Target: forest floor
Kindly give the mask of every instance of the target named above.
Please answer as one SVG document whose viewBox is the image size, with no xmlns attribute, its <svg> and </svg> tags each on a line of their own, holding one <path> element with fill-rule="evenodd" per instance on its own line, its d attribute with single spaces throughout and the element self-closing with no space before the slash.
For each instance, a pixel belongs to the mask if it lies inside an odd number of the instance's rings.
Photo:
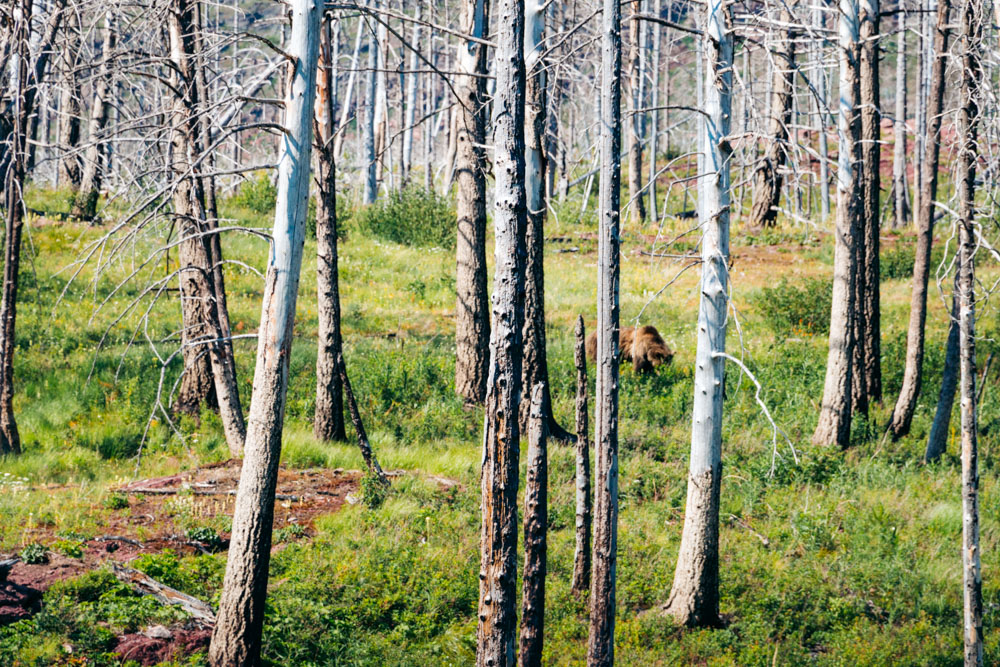
<svg viewBox="0 0 1000 667">
<path fill-rule="evenodd" d="M 721 551 L 721 607 L 728 624 L 720 629 L 681 629 L 652 612 L 670 592 L 684 509 L 698 289 L 691 221 L 669 219 L 665 228 L 625 229 L 622 261 L 622 321 L 656 325 L 677 353 L 671 365 L 644 377 L 623 366 L 621 385 L 621 501 L 617 594 L 616 659 L 620 665 L 961 665 L 961 503 L 954 419 L 948 456 L 931 467 L 920 463 L 938 392 L 947 322 L 945 293 L 932 286 L 924 386 L 911 434 L 896 443 L 881 437 L 901 381 L 913 253 L 913 232 L 882 234 L 882 331 L 885 402 L 855 420 L 849 451 L 814 447 L 809 442 L 822 392 L 833 250 L 830 235 L 797 224 L 763 232 L 733 227 L 731 272 L 734 317 L 727 344 L 761 383 L 761 397 L 783 433 L 775 438 L 747 377 L 731 367 L 725 408 Z M 237 467 L 229 458 L 218 417 L 210 412 L 169 425 L 155 406 L 162 358 L 172 352 L 180 313 L 173 293 L 153 305 L 139 282 L 115 287 L 138 266 L 140 281 L 150 281 L 177 264 L 173 254 L 143 265 L 163 231 L 140 235 L 112 256 L 109 245 L 71 281 L 76 258 L 107 229 L 32 218 L 19 305 L 15 400 L 25 453 L 0 460 L 0 555 L 47 556 L 48 563 L 14 566 L 10 580 L 45 592 L 22 620 L 0 627 L 0 665 L 203 664 L 206 633 L 193 628 L 184 613 L 139 595 L 115 578 L 106 561 L 116 560 L 212 605 L 219 599 Z M 307 241 L 291 366 L 264 642 L 265 660 L 272 665 L 468 665 L 475 659 L 482 411 L 466 409 L 453 391 L 454 252 L 392 243 L 358 231 L 349 220 L 340 260 L 347 365 L 375 451 L 386 469 L 401 471 L 382 503 L 365 502 L 357 470 L 364 465 L 354 443 L 320 443 L 311 434 L 317 323 L 314 244 Z M 593 327 L 596 263 L 593 218 L 567 206 L 547 230 L 546 291 L 550 376 L 557 419 L 569 426 L 574 406 L 573 327 L 578 313 Z M 585 664 L 587 604 L 570 593 L 574 524 L 574 452 L 555 444 L 550 449 L 549 534 L 545 665 Z M 1000 660 L 1000 580 L 998 573 L 1000 388 L 995 370 L 987 379 L 980 412 L 982 545 L 987 662 Z M 253 333 L 258 319 L 265 243 L 247 235 L 226 238 L 225 255 L 247 264 L 226 266 L 231 319 L 237 333 Z M 980 360 L 999 348 L 997 310 L 988 302 L 979 307 Z M 244 410 L 249 404 L 255 341 L 240 338 L 235 349 Z M 268 227 L 268 215 L 229 203 L 224 213 L 254 227 Z M 66 204 L 59 193 L 34 192 L 31 207 L 56 212 Z M 146 343 L 138 312 L 148 307 L 156 354 Z M 989 286 L 1000 271 L 983 256 L 979 274 Z M 949 230 L 942 228 L 934 260 L 940 261 Z M 135 299 L 144 305 L 108 329 Z M 166 392 L 179 370 L 179 359 L 168 368 Z"/>
</svg>

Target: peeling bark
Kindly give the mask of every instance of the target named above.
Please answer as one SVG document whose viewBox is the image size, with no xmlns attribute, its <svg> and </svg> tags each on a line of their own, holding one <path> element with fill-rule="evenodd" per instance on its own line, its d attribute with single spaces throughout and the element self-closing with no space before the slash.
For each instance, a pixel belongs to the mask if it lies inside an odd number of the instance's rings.
<svg viewBox="0 0 1000 667">
<path fill-rule="evenodd" d="M 572 587 L 574 595 L 583 595 L 589 590 L 591 577 L 591 499 L 590 447 L 588 421 L 588 381 L 586 368 L 585 335 L 583 316 L 579 315 L 576 327 L 575 362 L 577 373 L 576 414 L 576 510 L 575 531 L 576 541 Z"/>
<path fill-rule="evenodd" d="M 524 507 L 525 514 L 524 521 L 525 551 L 523 579 L 521 626 L 519 649 L 519 667 L 541 667 L 544 631 L 545 591 L 548 513 L 547 504 L 548 473 L 547 466 L 546 416 L 544 399 L 545 387 L 539 383 L 534 386 L 530 403 L 531 409 L 527 434 L 529 442 Z"/>
</svg>

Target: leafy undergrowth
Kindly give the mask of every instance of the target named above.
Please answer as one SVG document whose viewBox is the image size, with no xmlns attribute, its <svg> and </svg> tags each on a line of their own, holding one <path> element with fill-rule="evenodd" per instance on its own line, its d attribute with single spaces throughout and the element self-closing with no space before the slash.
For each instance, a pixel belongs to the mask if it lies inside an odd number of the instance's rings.
<svg viewBox="0 0 1000 667">
<path fill-rule="evenodd" d="M 822 332 L 801 336 L 792 310 L 819 313 L 807 277 L 831 278 L 831 239 L 788 232 L 774 246 L 734 247 L 733 298 L 740 327 L 730 326 L 729 348 L 757 375 L 764 400 L 788 439 L 774 434 L 754 398 L 754 386 L 732 365 L 726 379 L 721 549 L 722 630 L 680 629 L 654 612 L 669 594 L 683 519 L 692 389 L 698 274 L 690 270 L 642 312 L 642 322 L 656 325 L 678 355 L 655 375 L 637 376 L 626 365 L 621 380 L 621 480 L 616 657 L 620 665 L 961 665 L 960 493 L 954 422 L 948 456 L 932 467 L 918 464 L 933 414 L 942 366 L 946 299 L 931 297 L 924 388 L 911 435 L 895 443 L 881 439 L 902 375 L 909 293 L 905 252 L 896 250 L 882 288 L 883 364 L 886 402 L 855 423 L 853 448 L 845 453 L 809 445 L 822 391 L 827 342 Z M 373 240 L 358 228 L 343 241 L 341 262 L 346 360 L 375 451 L 385 468 L 423 472 L 397 479 L 381 506 L 350 505 L 314 519 L 308 540 L 290 534 L 273 555 L 264 641 L 265 660 L 271 665 L 464 665 L 473 662 L 478 588 L 480 410 L 466 410 L 453 391 L 454 256 L 450 252 Z M 33 227 L 34 263 L 26 262 L 16 363 L 18 412 L 26 453 L 0 462 L 0 551 L 13 553 L 42 539 L 55 558 L 69 558 L 55 542 L 102 534 L 114 514 L 126 512 L 114 490 L 134 479 L 170 475 L 228 458 L 217 416 L 181 421 L 182 442 L 160 421 L 142 442 L 160 367 L 145 347 L 125 348 L 133 320 L 113 330 L 103 354 L 94 350 L 114 312 L 137 294 L 118 294 L 89 322 L 93 302 L 109 296 L 117 274 L 84 274 L 54 311 L 55 297 L 67 284 L 62 269 L 96 231 L 69 223 Z M 0 630 L 0 665 L 119 664 L 110 641 L 121 633 L 180 620 L 98 570 L 51 587 L 40 614 Z M 583 665 L 586 649 L 586 603 L 570 594 L 574 523 L 573 452 L 555 444 L 550 453 L 550 531 L 545 664 Z M 303 279 L 291 365 L 283 463 L 291 469 L 363 467 L 355 445 L 318 443 L 311 434 L 316 330 L 315 281 Z M 546 257 L 549 359 L 554 409 L 562 424 L 573 423 L 573 324 L 579 312 L 593 326 L 593 256 L 550 250 Z M 1000 660 L 1000 591 L 996 569 L 1000 499 L 995 445 L 1000 421 L 1000 393 L 991 374 L 980 409 L 982 546 L 987 662 Z M 145 556 L 133 565 L 213 604 L 217 603 L 226 554 L 175 551 Z M 629 323 L 682 265 L 630 253 L 622 256 L 622 320 Z M 225 269 L 234 329 L 251 333 L 259 316 L 260 278 L 234 264 Z M 225 252 L 259 268 L 267 249 L 253 238 L 227 237 Z M 592 232 L 572 199 L 553 223 L 552 235 Z M 236 358 L 244 406 L 249 403 L 254 345 L 240 341 Z M 983 308 L 981 356 L 995 349 L 997 313 Z M 760 305 L 783 276 L 788 317 Z M 175 303 L 155 306 L 156 326 L 174 331 L 179 319 Z M 184 533 L 204 525 L 224 536 L 224 521 L 193 519 L 177 528 Z M 628 229 L 639 246 L 660 229 Z M 313 275 L 315 246 L 307 242 L 304 276 Z M 660 238 L 681 235 L 689 221 L 679 221 Z M 983 258 L 983 280 L 995 279 L 996 268 Z M 205 658 L 197 652 L 181 660 L 200 665 Z M 459 481 L 445 490 L 433 476 Z"/>
</svg>

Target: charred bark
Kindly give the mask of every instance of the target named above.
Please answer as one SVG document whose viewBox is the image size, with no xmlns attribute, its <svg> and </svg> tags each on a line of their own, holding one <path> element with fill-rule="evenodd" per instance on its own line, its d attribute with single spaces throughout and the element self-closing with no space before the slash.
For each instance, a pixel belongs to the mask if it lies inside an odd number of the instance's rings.
<svg viewBox="0 0 1000 667">
<path fill-rule="evenodd" d="M 521 626 L 519 649 L 519 667 L 541 667 L 544 631 L 545 588 L 547 549 L 547 529 L 548 521 L 547 498 L 548 474 L 547 467 L 546 416 L 544 400 L 544 388 L 540 382 L 534 386 L 530 403 L 531 411 L 527 433 L 529 442 L 524 509 L 525 513 L 524 522 L 525 553 L 523 579 Z"/>
<path fill-rule="evenodd" d="M 576 414 L 576 512 L 575 529 L 576 541 L 572 587 L 573 594 L 582 595 L 589 591 L 591 575 L 591 538 L 592 508 L 590 458 L 590 447 L 588 423 L 588 382 L 586 366 L 584 318 L 580 314 L 576 327 L 575 362 L 577 373 Z"/>
</svg>

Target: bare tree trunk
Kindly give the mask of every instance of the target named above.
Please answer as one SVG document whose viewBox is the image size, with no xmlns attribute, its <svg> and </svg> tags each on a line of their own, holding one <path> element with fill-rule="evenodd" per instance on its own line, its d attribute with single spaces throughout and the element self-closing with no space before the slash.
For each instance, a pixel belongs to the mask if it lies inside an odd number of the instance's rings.
<svg viewBox="0 0 1000 667">
<path fill-rule="evenodd" d="M 540 383 L 535 385 L 532 394 L 528 433 L 529 442 L 524 507 L 525 556 L 523 578 L 521 628 L 519 647 L 519 667 L 541 667 L 544 631 L 545 589 L 548 521 L 547 498 L 548 475 L 547 464 L 546 419 L 544 388 Z"/>
<path fill-rule="evenodd" d="M 77 152 L 80 142 L 80 84 L 77 69 L 79 62 L 80 40 L 81 40 L 79 14 L 75 11 L 69 11 L 64 19 L 66 23 L 66 39 L 64 49 L 59 58 L 59 64 L 63 77 L 60 101 L 60 116 L 58 144 L 61 155 L 58 168 L 57 184 L 74 189 L 79 187 L 81 176 L 81 162 Z"/>
<path fill-rule="evenodd" d="M 339 283 L 336 198 L 336 177 L 334 135 L 334 89 L 336 63 L 332 58 L 334 51 L 329 19 L 323 24 L 317 73 L 316 128 L 315 133 L 319 159 L 318 188 L 319 192 L 316 228 L 317 246 L 317 293 L 318 339 L 316 405 L 314 415 L 314 434 L 318 439 L 326 441 L 342 441 L 346 439 L 343 411 L 342 383 L 337 368 L 337 359 L 342 353 L 341 318 Z"/>
<path fill-rule="evenodd" d="M 457 129 L 451 134 L 456 140 L 455 170 L 458 183 L 456 206 L 458 222 L 457 242 L 456 365 L 456 392 L 467 401 L 480 403 L 485 397 L 489 358 L 490 322 L 487 290 L 485 160 L 482 147 L 485 142 L 486 86 L 486 48 L 479 42 L 468 41 L 459 52 L 459 69 L 467 74 L 458 77 L 459 105 L 456 109 Z M 488 25 L 488 0 L 462 0 L 462 32 L 483 39 Z"/>
<path fill-rule="evenodd" d="M 117 35 L 113 10 L 109 10 L 104 17 L 104 35 L 102 51 L 102 58 L 94 84 L 94 97 L 88 135 L 89 146 L 86 152 L 80 186 L 72 207 L 72 216 L 91 221 L 96 215 L 96 210 L 104 175 L 107 147 L 102 135 L 110 114 L 109 87 L 111 75 L 111 61 L 116 47 Z"/>
<path fill-rule="evenodd" d="M 219 408 L 230 454 L 235 457 L 242 449 L 246 431 L 239 398 L 228 328 L 228 314 L 221 317 L 217 279 L 221 278 L 221 249 L 213 252 L 211 240 L 213 229 L 206 207 L 205 180 L 198 176 L 198 164 L 208 139 L 203 133 L 196 58 L 198 51 L 196 44 L 200 26 L 197 4 L 182 0 L 173 0 L 168 19 L 168 30 L 175 73 L 173 123 L 173 170 L 176 181 L 174 189 L 174 207 L 183 240 L 179 247 L 180 283 L 185 371 L 178 397 L 177 409 L 196 414 L 202 401 L 210 397 L 212 391 Z"/>
<path fill-rule="evenodd" d="M 486 398 L 482 485 L 481 563 L 477 639 L 477 667 L 512 667 L 515 663 L 517 551 L 517 492 L 519 472 L 519 435 L 518 412 L 521 395 L 522 335 L 523 322 L 526 201 L 524 186 L 525 71 L 523 57 L 524 33 L 524 0 L 500 0 L 496 26 L 496 91 L 493 102 L 495 197 L 494 220 L 495 236 L 495 275 L 489 369 Z"/>
<path fill-rule="evenodd" d="M 629 31 L 630 113 L 627 124 L 629 177 L 628 186 L 630 212 L 630 221 L 638 225 L 644 224 L 646 217 L 645 202 L 642 195 L 642 149 L 641 116 L 638 111 L 643 105 L 641 94 L 642 83 L 641 70 L 641 37 L 642 23 L 637 17 L 640 12 L 638 2 L 633 9 Z"/>
<path fill-rule="evenodd" d="M 768 142 L 755 174 L 753 202 L 748 223 L 752 227 L 773 227 L 776 223 L 784 177 L 782 171 L 788 159 L 789 126 L 792 120 L 792 91 L 795 72 L 795 56 L 793 36 L 790 27 L 786 33 L 773 39 L 769 51 L 774 59 L 773 67 L 769 138 Z M 793 2 L 787 6 L 782 4 L 776 16 L 780 25 L 791 25 L 793 21 L 791 12 L 797 3 Z"/>
<path fill-rule="evenodd" d="M 657 183 L 657 163 L 658 143 L 660 106 L 659 97 L 661 53 L 661 24 L 653 23 L 651 27 L 651 78 L 649 144 L 649 181 L 647 185 L 649 200 L 648 210 L 650 218 L 654 221 L 658 220 Z M 657 18 L 661 17 L 662 7 L 661 0 L 655 0 L 654 7 L 654 14 Z"/>
<path fill-rule="evenodd" d="M 527 205 L 526 250 L 526 292 L 523 340 L 522 387 L 532 387 L 541 383 L 544 392 L 542 409 L 546 416 L 547 434 L 560 441 L 571 441 L 575 438 L 557 423 L 553 414 L 549 387 L 546 346 L 544 290 L 544 226 L 547 210 L 545 174 L 548 161 L 545 151 L 545 131 L 548 81 L 546 62 L 540 59 L 544 46 L 545 20 L 543 5 L 534 3 L 526 7 L 525 24 L 525 64 L 527 76 L 526 111 L 526 126 L 525 185 Z M 522 401 L 520 411 L 520 426 L 522 431 L 527 431 L 531 407 L 528 401 Z"/>
<path fill-rule="evenodd" d="M 401 169 L 402 173 L 401 183 L 404 188 L 409 182 L 412 161 L 414 125 L 416 117 L 417 95 L 419 88 L 419 75 L 417 71 L 420 64 L 416 50 L 410 50 L 409 57 L 409 72 L 406 77 L 405 98 L 405 114 L 403 122 L 402 151 Z M 412 29 L 412 43 L 415 47 L 420 44 L 421 35 L 420 24 L 415 22 Z M 421 17 L 421 4 L 417 2 L 415 18 L 419 21 Z"/>
<path fill-rule="evenodd" d="M 861 139 L 860 146 L 861 170 L 859 187 L 861 200 L 861 233 L 858 246 L 857 313 L 855 320 L 856 342 L 854 350 L 854 369 L 852 384 L 852 402 L 856 412 L 867 413 L 869 402 L 881 400 L 882 388 L 881 377 L 879 247 L 880 143 L 880 129 L 881 123 L 879 77 L 879 0 L 860 0 L 860 60 L 859 75 Z"/>
<path fill-rule="evenodd" d="M 309 187 L 309 175 L 316 68 L 323 4 L 310 0 L 292 0 L 292 36 L 288 51 L 295 64 L 285 104 L 285 128 L 278 168 L 278 190 L 272 248 L 264 292 L 253 393 L 243 467 L 235 505 L 232 535 L 217 620 L 208 654 L 213 666 L 259 665 L 270 552 L 275 488 L 277 478 L 295 309 L 302 258 Z"/>
<path fill-rule="evenodd" d="M 370 474 L 383 486 L 388 486 L 389 482 L 369 442 L 351 386 L 342 354 L 340 354 L 335 361 L 346 398 L 352 422 L 356 432 L 360 451 Z"/>
<path fill-rule="evenodd" d="M 857 0 L 840 0 L 840 78 L 838 126 L 839 161 L 837 189 L 838 198 L 835 234 L 834 276 L 827 367 L 820 417 L 812 439 L 815 444 L 837 444 L 844 448 L 849 447 L 852 412 L 852 382 L 854 351 L 854 322 L 856 303 L 855 295 L 857 275 L 858 203 L 859 162 L 858 157 L 858 113 L 856 103 L 858 93 L 859 33 Z"/>
<path fill-rule="evenodd" d="M 945 453 L 950 423 L 959 376 L 959 310 L 960 272 L 956 271 L 951 313 L 942 381 L 933 422 L 927 444 L 924 459 L 927 464 L 937 460 Z"/>
<path fill-rule="evenodd" d="M 926 106 L 928 120 L 926 137 L 922 139 L 927 143 L 927 158 L 918 162 L 920 174 L 920 194 L 916 208 L 917 244 L 914 262 L 914 273 L 907 338 L 907 348 L 902 387 L 893 412 L 890 428 L 893 437 L 897 439 L 908 433 L 921 388 L 927 306 L 927 292 L 934 224 L 934 201 L 936 197 L 940 148 L 938 138 L 940 132 L 945 85 L 945 74 L 949 37 L 948 22 L 952 0 L 938 0 L 937 27 L 935 34 L 935 55 L 931 75 L 931 87 Z"/>
<path fill-rule="evenodd" d="M 985 3 L 966 0 L 962 6 L 961 27 L 961 105 L 959 109 L 957 134 L 962 142 L 957 162 L 957 192 L 959 203 L 959 301 L 960 305 L 959 332 L 960 351 L 962 496 L 963 532 L 962 546 L 964 611 L 963 615 L 964 665 L 968 667 L 981 667 L 983 663 L 983 608 L 979 519 L 979 477 L 978 462 L 975 327 L 975 252 L 978 244 L 975 235 L 975 174 L 978 155 L 977 139 L 980 111 L 978 101 L 983 92 L 981 53 L 984 23 L 990 20 Z"/>
<path fill-rule="evenodd" d="M 909 219 L 909 205 L 906 169 L 907 135 L 906 115 L 907 111 L 906 99 L 907 91 L 906 40 L 906 12 L 900 11 L 897 16 L 897 46 L 894 136 L 893 185 L 894 205 L 894 217 L 893 228 L 904 229 Z"/>
<path fill-rule="evenodd" d="M 591 576 L 591 501 L 590 445 L 588 423 L 588 381 L 586 368 L 585 335 L 583 316 L 579 315 L 576 327 L 575 363 L 577 372 L 576 415 L 576 514 L 575 529 L 576 543 L 572 584 L 572 590 L 575 595 L 581 595 L 589 591 Z"/>
<path fill-rule="evenodd" d="M 618 0 L 604 0 L 601 33 L 602 44 L 599 141 L 600 158 L 598 267 L 597 276 L 597 368 L 595 418 L 596 467 L 594 547 L 590 603 L 590 621 L 587 661 L 589 667 L 609 667 L 614 664 L 614 637 L 616 602 L 617 537 L 618 509 L 618 426 L 620 279 L 621 47 L 621 8 Z M 633 39 L 638 23 L 633 21 Z"/>
<path fill-rule="evenodd" d="M 719 507 L 722 476 L 721 437 L 725 375 L 725 345 L 727 313 L 730 201 L 730 163 L 732 150 L 728 140 L 731 114 L 733 50 L 732 25 L 728 5 L 708 5 L 703 43 L 705 79 L 700 82 L 705 96 L 701 151 L 706 161 L 699 205 L 699 219 L 703 228 L 701 294 L 699 311 L 690 463 L 684 525 L 672 589 L 664 610 L 684 626 L 710 626 L 719 623 Z"/>
<path fill-rule="evenodd" d="M 339 121 L 337 127 L 344 127 L 349 121 L 357 78 L 360 61 L 360 51 L 362 39 L 368 27 L 363 19 L 359 19 L 348 79 Z M 346 132 L 339 132 L 335 139 L 334 155 L 336 160 L 340 159 L 343 153 L 343 143 L 346 136 Z"/>
<path fill-rule="evenodd" d="M 823 62 L 823 42 L 821 41 L 815 45 L 816 74 L 815 72 L 816 89 L 817 129 L 819 137 L 821 204 L 821 212 L 823 220 L 827 220 L 830 215 L 830 183 L 828 149 L 827 122 L 827 78 Z M 826 24 L 822 5 L 818 4 L 813 7 L 813 20 L 814 26 L 821 34 Z"/>
<path fill-rule="evenodd" d="M 377 71 L 378 67 L 378 49 L 377 26 L 372 19 L 365 24 L 365 29 L 368 33 L 367 48 L 367 81 L 364 125 L 363 126 L 363 163 L 365 167 L 364 196 L 363 201 L 365 205 L 370 205 L 375 202 L 377 194 L 377 144 L 376 136 L 378 81 Z M 374 0 L 372 5 L 373 11 L 377 11 L 378 5 L 378 0 Z"/>
<path fill-rule="evenodd" d="M 13 112 L 11 119 L 9 155 L 3 166 L 4 204 L 6 211 L 6 224 L 4 238 L 4 265 L 2 295 L 0 299 L 0 387 L 0 454 L 21 454 L 21 444 L 13 404 L 13 382 L 14 376 L 13 359 L 15 348 L 16 308 L 19 279 L 20 253 L 25 205 L 23 200 L 27 151 L 28 120 L 32 110 L 35 88 L 29 87 L 29 67 L 32 9 L 32 0 L 21 0 L 19 10 L 12 19 L 10 29 L 11 51 L 16 55 Z"/>
</svg>

